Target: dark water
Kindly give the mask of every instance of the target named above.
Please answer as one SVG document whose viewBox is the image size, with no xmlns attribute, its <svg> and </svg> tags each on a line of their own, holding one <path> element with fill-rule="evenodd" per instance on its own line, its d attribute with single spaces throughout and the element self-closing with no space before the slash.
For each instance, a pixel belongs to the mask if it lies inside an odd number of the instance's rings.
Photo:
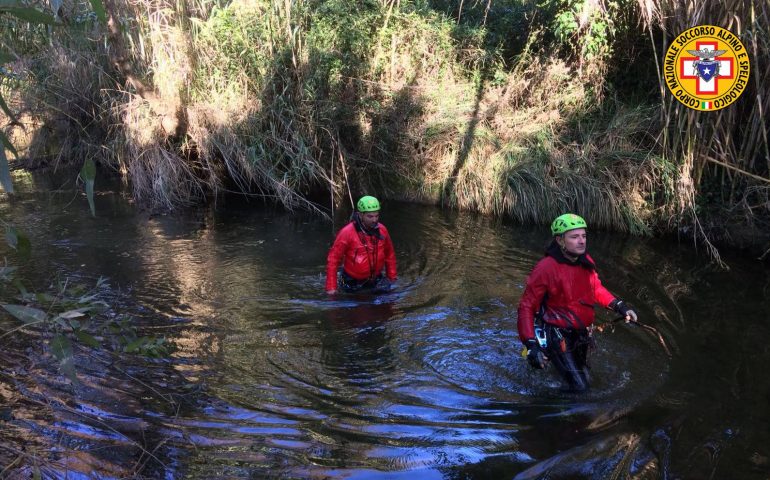
<svg viewBox="0 0 770 480">
<path fill-rule="evenodd" d="M 607 287 L 637 307 L 641 319 L 659 330 L 673 355 L 669 358 L 657 336 L 626 325 L 598 334 L 598 349 L 591 359 L 593 391 L 580 396 L 561 393 L 554 372 L 532 372 L 520 355 L 515 312 L 526 275 L 540 257 L 547 229 L 400 203 L 385 203 L 382 218 L 394 237 L 399 267 L 399 289 L 385 297 L 327 297 L 323 292 L 324 258 L 334 236 L 331 223 L 304 214 L 288 214 L 251 203 L 228 201 L 205 211 L 149 218 L 116 193 L 104 192 L 97 198 L 98 219 L 91 219 L 83 198 L 64 193 L 25 193 L 0 203 L 3 218 L 23 228 L 33 240 L 34 257 L 21 273 L 41 283 L 52 276 L 86 282 L 105 275 L 110 283 L 104 294 L 119 312 L 130 314 L 146 333 L 166 336 L 176 348 L 170 358 L 157 360 L 133 355 L 114 356 L 82 346 L 77 349 L 78 386 L 58 375 L 36 332 L 19 333 L 0 339 L 3 367 L 0 384 L 0 458 L 8 469 L 0 475 L 25 478 L 38 469 L 45 478 L 361 478 L 768 479 L 770 475 L 770 341 L 768 268 L 749 258 L 727 258 L 733 269 L 720 272 L 688 246 L 591 231 L 589 247 Z M 11 318 L 1 317 L 0 328 L 5 331 L 17 325 Z"/>
</svg>

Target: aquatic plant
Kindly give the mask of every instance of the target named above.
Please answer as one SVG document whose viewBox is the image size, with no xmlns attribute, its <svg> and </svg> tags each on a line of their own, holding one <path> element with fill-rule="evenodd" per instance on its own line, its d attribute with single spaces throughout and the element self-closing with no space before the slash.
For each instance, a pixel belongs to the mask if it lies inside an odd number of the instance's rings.
<svg viewBox="0 0 770 480">
<path fill-rule="evenodd" d="M 21 330 L 37 330 L 41 332 L 49 349 L 58 362 L 60 371 L 73 381 L 77 382 L 73 356 L 73 341 L 92 348 L 110 348 L 117 351 L 155 356 L 167 355 L 168 348 L 163 337 L 140 335 L 131 318 L 115 314 L 108 303 L 101 297 L 107 280 L 99 278 L 91 288 L 79 281 L 72 281 L 68 278 L 59 279 L 41 291 L 30 291 L 17 273 L 17 267 L 10 265 L 0 266 L 0 304 L 6 313 L 20 321 L 22 325 L 0 334 L 0 338 L 15 334 Z M 16 251 L 21 259 L 30 258 L 30 241 L 24 234 L 14 227 L 6 225 L 5 241 Z"/>
</svg>

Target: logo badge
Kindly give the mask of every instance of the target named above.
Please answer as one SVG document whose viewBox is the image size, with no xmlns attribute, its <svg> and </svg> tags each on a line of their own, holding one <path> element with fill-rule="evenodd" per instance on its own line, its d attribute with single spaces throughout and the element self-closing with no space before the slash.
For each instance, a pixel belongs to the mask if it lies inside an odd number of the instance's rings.
<svg viewBox="0 0 770 480">
<path fill-rule="evenodd" d="M 739 38 L 726 29 L 709 25 L 703 25 L 688 29 L 677 36 L 667 50 L 664 61 L 664 76 L 667 87 L 677 100 L 684 105 L 695 110 L 719 110 L 733 104 L 743 92 L 747 86 L 750 70 L 748 53 Z"/>
</svg>

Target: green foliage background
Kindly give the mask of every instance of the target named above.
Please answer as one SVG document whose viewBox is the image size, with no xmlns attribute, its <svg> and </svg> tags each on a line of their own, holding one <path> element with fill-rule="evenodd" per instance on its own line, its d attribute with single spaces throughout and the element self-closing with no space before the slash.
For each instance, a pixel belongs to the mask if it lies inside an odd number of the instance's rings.
<svg viewBox="0 0 770 480">
<path fill-rule="evenodd" d="M 728 229 L 756 230 L 769 224 L 767 130 L 758 112 L 765 101 L 766 56 L 757 55 L 752 71 L 757 81 L 729 113 L 696 113 L 677 106 L 659 83 L 656 61 L 668 39 L 693 22 L 724 24 L 758 52 L 766 52 L 767 5 L 728 1 L 698 9 L 667 1 L 515 0 L 354 0 L 121 2 L 105 2 L 103 15 L 119 27 L 114 35 L 97 19 L 101 3 L 62 3 L 55 16 L 61 25 L 46 27 L 0 14 L 8 32 L 2 92 L 28 133 L 27 138 L 12 126 L 5 129 L 28 166 L 92 160 L 126 177 L 138 201 L 151 207 L 168 209 L 194 203 L 228 190 L 274 198 L 289 208 L 309 208 L 324 212 L 361 193 L 451 205 L 543 224 L 566 209 L 581 213 L 597 226 L 640 233 L 687 230 L 706 243 L 724 238 L 741 243 Z M 697 125 L 706 125 L 717 142 L 704 144 Z M 752 145 L 759 147 L 722 148 L 725 143 Z"/>
</svg>

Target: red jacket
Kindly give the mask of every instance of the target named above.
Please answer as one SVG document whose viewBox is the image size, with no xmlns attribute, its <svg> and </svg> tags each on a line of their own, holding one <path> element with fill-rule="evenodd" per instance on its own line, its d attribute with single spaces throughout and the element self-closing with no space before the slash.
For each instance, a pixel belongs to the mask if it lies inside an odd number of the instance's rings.
<svg viewBox="0 0 770 480">
<path fill-rule="evenodd" d="M 538 262 L 527 279 L 525 290 L 518 308 L 518 331 L 520 340 L 524 343 L 528 340 L 534 338 L 534 318 L 543 303 L 545 303 L 544 321 L 560 328 L 586 328 L 594 322 L 594 306 L 598 304 L 606 308 L 616 298 L 601 284 L 592 259 L 588 254 L 582 255 L 578 262 L 573 263 L 566 259 L 553 243 L 545 257 Z"/>
<path fill-rule="evenodd" d="M 383 224 L 379 223 L 379 230 L 382 240 L 374 235 L 369 235 L 357 230 L 354 222 L 351 222 L 339 231 L 327 257 L 326 290 L 337 290 L 337 270 L 340 264 L 344 262 L 343 268 L 346 273 L 357 280 L 375 279 L 385 267 L 388 280 L 395 281 L 397 276 L 395 254 L 392 242 L 387 229 Z"/>
</svg>

